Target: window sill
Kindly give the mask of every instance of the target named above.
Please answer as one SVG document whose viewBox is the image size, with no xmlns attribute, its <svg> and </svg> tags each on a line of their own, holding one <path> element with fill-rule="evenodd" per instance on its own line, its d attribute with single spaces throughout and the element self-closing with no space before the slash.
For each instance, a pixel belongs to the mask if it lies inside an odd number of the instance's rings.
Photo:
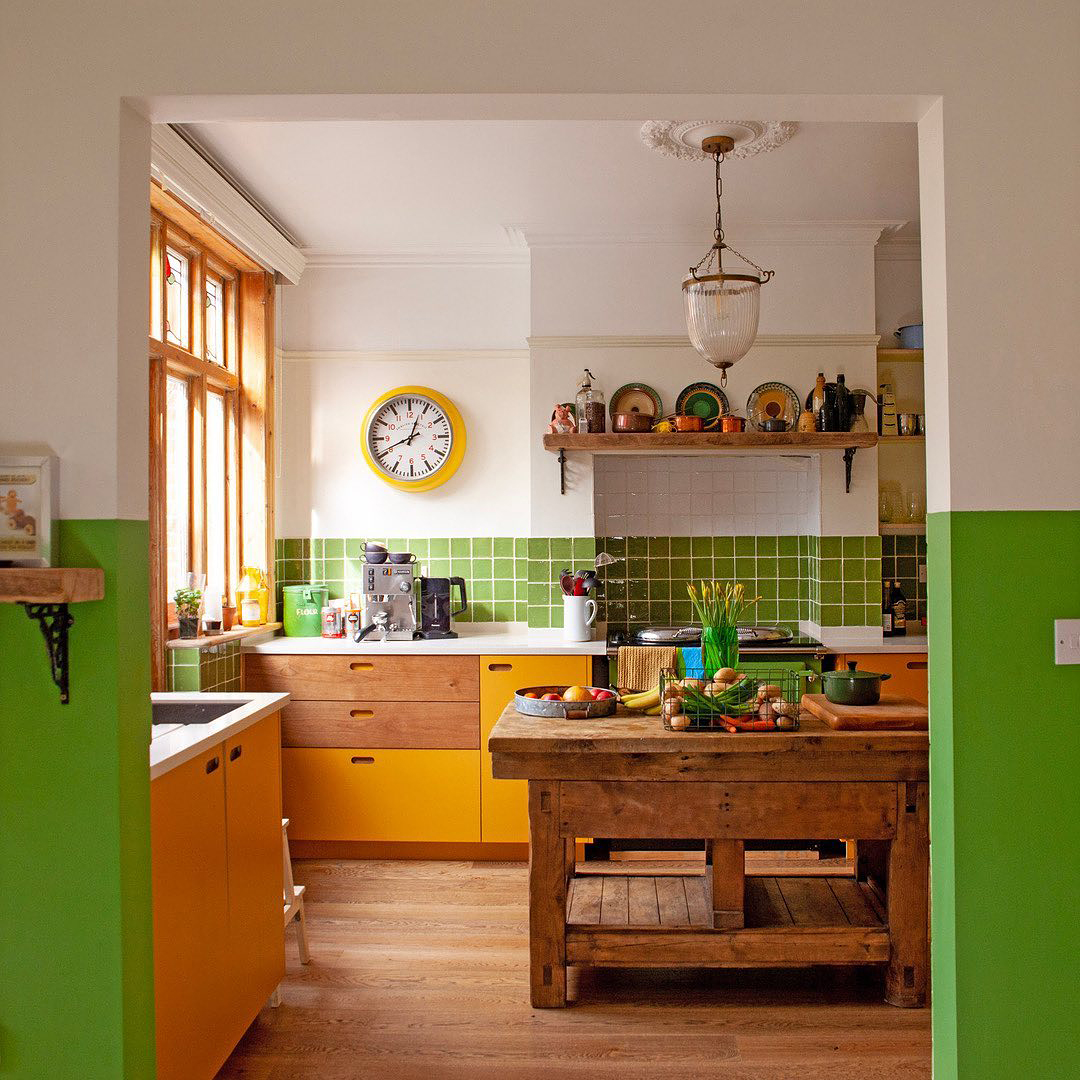
<svg viewBox="0 0 1080 1080">
<path fill-rule="evenodd" d="M 177 637 L 167 641 L 165 646 L 169 649 L 204 649 L 241 640 L 254 635 L 276 632 L 282 628 L 282 622 L 268 622 L 256 627 L 241 627 L 215 634 L 193 638 L 185 639 Z"/>
</svg>

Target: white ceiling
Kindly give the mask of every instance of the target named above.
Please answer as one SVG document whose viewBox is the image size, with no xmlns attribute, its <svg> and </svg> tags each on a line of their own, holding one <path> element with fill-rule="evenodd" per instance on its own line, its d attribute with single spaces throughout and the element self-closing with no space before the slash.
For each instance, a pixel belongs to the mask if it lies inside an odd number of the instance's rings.
<svg viewBox="0 0 1080 1080">
<path fill-rule="evenodd" d="M 656 153 L 640 143 L 638 121 L 329 121 L 208 123 L 185 128 L 309 251 L 342 255 L 408 249 L 459 249 L 510 245 L 503 226 L 525 223 L 567 231 L 579 227 L 588 232 L 646 226 L 700 226 L 705 240 L 711 231 L 714 208 L 711 162 L 684 162 Z M 724 164 L 725 223 L 789 221 L 918 220 L 917 136 L 915 124 L 805 123 L 788 143 L 776 151 Z"/>
</svg>

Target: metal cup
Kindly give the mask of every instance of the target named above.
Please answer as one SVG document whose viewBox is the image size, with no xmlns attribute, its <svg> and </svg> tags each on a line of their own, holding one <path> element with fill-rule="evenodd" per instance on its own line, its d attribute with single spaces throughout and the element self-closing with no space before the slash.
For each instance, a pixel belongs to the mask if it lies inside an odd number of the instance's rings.
<svg viewBox="0 0 1080 1080">
<path fill-rule="evenodd" d="M 912 436 L 917 434 L 917 414 L 913 413 L 901 413 L 898 417 L 898 428 L 900 436 Z"/>
</svg>

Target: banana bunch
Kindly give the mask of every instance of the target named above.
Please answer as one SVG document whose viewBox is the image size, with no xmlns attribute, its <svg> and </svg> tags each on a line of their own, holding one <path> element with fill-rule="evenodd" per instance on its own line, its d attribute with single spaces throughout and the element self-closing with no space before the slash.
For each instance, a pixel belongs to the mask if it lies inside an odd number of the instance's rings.
<svg viewBox="0 0 1080 1080">
<path fill-rule="evenodd" d="M 632 694 L 624 695 L 621 700 L 623 705 L 634 711 L 641 711 L 648 715 L 659 715 L 661 711 L 660 690 L 658 686 L 650 690 Z"/>
</svg>

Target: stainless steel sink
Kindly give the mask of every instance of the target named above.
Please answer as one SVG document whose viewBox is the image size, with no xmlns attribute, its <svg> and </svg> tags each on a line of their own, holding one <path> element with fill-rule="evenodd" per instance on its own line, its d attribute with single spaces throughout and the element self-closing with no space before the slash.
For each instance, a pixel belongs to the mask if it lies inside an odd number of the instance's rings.
<svg viewBox="0 0 1080 1080">
<path fill-rule="evenodd" d="M 207 724 L 241 707 L 243 702 L 191 702 L 172 701 L 168 702 L 152 702 L 152 725 L 172 724 L 183 725 Z"/>
</svg>

